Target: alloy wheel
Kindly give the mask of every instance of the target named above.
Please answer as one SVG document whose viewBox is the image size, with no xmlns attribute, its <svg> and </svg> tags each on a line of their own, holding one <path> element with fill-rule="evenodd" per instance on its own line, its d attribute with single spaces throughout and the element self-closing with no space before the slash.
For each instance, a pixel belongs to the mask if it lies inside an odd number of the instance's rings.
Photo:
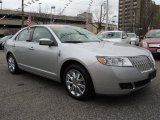
<svg viewBox="0 0 160 120">
<path fill-rule="evenodd" d="M 86 89 L 86 85 L 84 77 L 80 71 L 73 69 L 72 69 L 67 72 L 65 80 L 66 80 L 66 85 L 68 90 L 73 96 L 77 97 L 81 97 L 84 93 Z"/>
<path fill-rule="evenodd" d="M 9 71 L 13 73 L 15 71 L 15 67 L 16 67 L 14 58 L 11 56 L 8 58 L 8 65 Z"/>
</svg>

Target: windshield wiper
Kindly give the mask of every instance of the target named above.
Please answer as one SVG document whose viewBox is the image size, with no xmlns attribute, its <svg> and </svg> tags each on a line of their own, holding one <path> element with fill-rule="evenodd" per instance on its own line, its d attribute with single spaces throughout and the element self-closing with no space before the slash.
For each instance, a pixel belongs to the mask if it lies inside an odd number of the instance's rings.
<svg viewBox="0 0 160 120">
<path fill-rule="evenodd" d="M 63 41 L 63 43 L 84 43 L 81 41 Z"/>
</svg>

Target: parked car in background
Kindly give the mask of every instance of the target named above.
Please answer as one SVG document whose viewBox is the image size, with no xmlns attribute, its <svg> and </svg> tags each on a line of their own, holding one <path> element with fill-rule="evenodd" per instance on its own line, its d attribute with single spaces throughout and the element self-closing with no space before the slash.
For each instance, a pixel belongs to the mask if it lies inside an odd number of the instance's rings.
<svg viewBox="0 0 160 120">
<path fill-rule="evenodd" d="M 134 33 L 127 33 L 127 34 L 130 39 L 130 44 L 135 45 L 139 45 L 139 37 Z"/>
<path fill-rule="evenodd" d="M 124 31 L 102 31 L 104 32 L 100 32 L 98 35 L 99 38 L 105 41 L 113 42 L 118 43 L 124 43 L 129 44 L 130 42 L 130 40 L 127 35 Z"/>
<path fill-rule="evenodd" d="M 78 27 L 63 25 L 37 25 L 35 26 L 31 26 L 29 33 L 27 28 L 22 29 L 10 39 L 6 42 L 5 47 L 5 51 L 9 70 L 12 74 L 16 74 L 20 69 L 63 83 L 70 96 L 79 100 L 91 98 L 95 93 L 100 94 L 105 94 L 116 95 L 127 94 L 134 91 L 138 90 L 148 85 L 151 81 L 156 75 L 155 62 L 153 58 L 151 53 L 147 50 L 139 47 L 132 46 L 125 44 L 114 43 L 110 42 L 102 41 L 94 34 L 84 29 Z"/>
<path fill-rule="evenodd" d="M 147 33 L 142 41 L 141 40 L 140 46 L 145 48 L 149 50 L 154 54 L 156 54 L 160 55 L 160 29 L 155 29 L 157 30 L 152 30 Z"/>
<path fill-rule="evenodd" d="M 0 39 L 0 49 L 4 49 L 4 45 L 6 41 L 12 37 L 14 35 L 7 35 L 9 36 L 4 36 L 4 37 Z"/>
</svg>

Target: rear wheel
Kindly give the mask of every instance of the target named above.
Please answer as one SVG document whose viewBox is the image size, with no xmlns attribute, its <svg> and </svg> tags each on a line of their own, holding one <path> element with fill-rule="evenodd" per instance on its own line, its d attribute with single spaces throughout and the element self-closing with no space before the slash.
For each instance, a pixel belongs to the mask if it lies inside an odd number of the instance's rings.
<svg viewBox="0 0 160 120">
<path fill-rule="evenodd" d="M 63 80 L 65 84 L 65 86 L 70 96 L 76 99 L 81 100 L 86 100 L 92 97 L 93 97 L 94 93 L 93 85 L 90 77 L 87 71 L 81 66 L 77 64 L 73 64 L 69 66 L 65 69 L 63 76 Z"/>
<path fill-rule="evenodd" d="M 7 59 L 8 67 L 9 71 L 13 74 L 15 74 L 19 72 L 19 67 L 18 69 L 17 63 L 13 55 L 11 54 L 10 54 Z"/>
</svg>

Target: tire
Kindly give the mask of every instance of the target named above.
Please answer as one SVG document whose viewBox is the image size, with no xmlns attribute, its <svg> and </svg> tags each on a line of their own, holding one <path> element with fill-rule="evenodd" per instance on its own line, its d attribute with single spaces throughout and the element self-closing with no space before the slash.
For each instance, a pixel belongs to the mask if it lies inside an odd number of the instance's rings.
<svg viewBox="0 0 160 120">
<path fill-rule="evenodd" d="M 0 45 L 0 50 L 2 50 L 2 42 Z"/>
<path fill-rule="evenodd" d="M 93 84 L 90 76 L 88 72 L 85 68 L 80 65 L 76 64 L 71 64 L 73 65 L 69 65 L 64 71 L 63 76 L 63 81 L 65 85 L 66 89 L 70 96 L 78 100 L 87 100 L 91 98 L 95 95 Z"/>
<path fill-rule="evenodd" d="M 15 74 L 19 73 L 19 70 L 16 60 L 12 54 L 10 54 L 7 59 L 8 67 L 9 71 L 13 74 Z"/>
</svg>

